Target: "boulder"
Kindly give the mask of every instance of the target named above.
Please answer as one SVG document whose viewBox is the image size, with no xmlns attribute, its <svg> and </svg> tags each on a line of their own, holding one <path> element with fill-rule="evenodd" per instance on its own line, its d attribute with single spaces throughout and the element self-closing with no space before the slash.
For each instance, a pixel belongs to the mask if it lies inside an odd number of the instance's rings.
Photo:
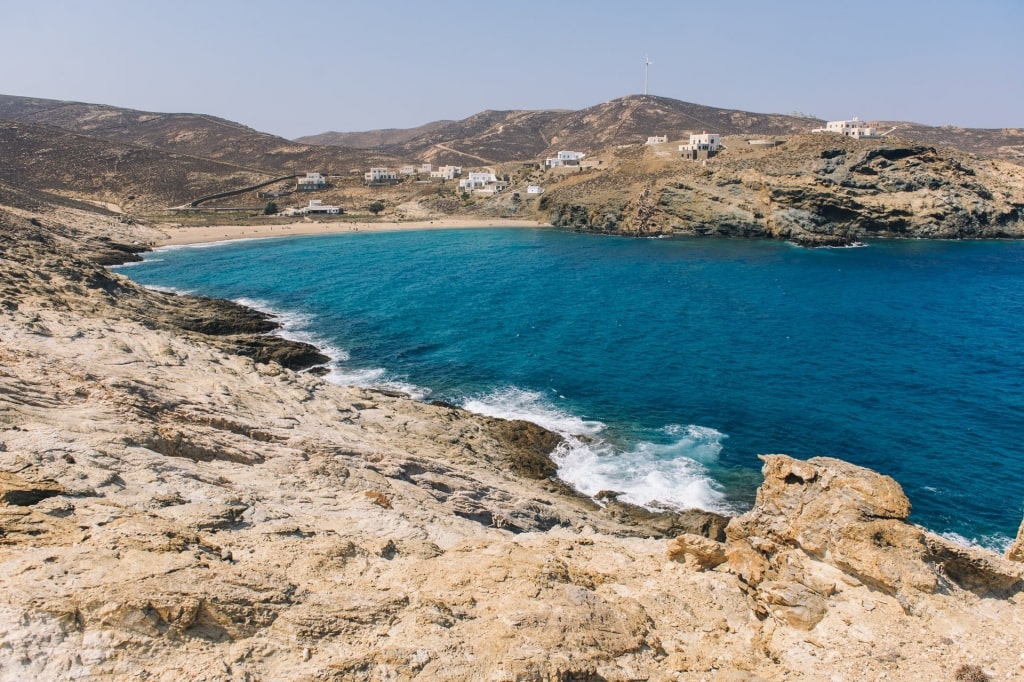
<svg viewBox="0 0 1024 682">
<path fill-rule="evenodd" d="M 937 579 L 923 559 L 926 552 L 922 529 L 904 522 L 910 511 L 909 502 L 899 485 L 892 478 L 837 459 L 817 457 L 803 462 L 784 455 L 762 455 L 764 482 L 758 491 L 754 508 L 729 524 L 727 535 L 732 540 L 757 538 L 770 541 L 763 553 L 770 558 L 775 553 L 771 545 L 799 549 L 811 557 L 837 567 L 861 581 L 891 594 L 905 590 L 934 591 Z M 738 571 L 751 562 L 744 561 L 736 567 Z"/>
<path fill-rule="evenodd" d="M 692 568 L 701 571 L 713 568 L 725 562 L 726 558 L 725 545 L 709 538 L 693 534 L 685 534 L 668 542 L 667 553 L 670 559 L 683 563 Z"/>
</svg>

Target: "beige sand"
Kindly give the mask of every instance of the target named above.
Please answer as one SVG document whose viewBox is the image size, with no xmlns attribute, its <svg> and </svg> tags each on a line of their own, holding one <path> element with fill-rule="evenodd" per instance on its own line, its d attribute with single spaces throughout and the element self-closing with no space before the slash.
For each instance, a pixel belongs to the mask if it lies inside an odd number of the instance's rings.
<svg viewBox="0 0 1024 682">
<path fill-rule="evenodd" d="M 160 226 L 160 230 L 166 234 L 166 240 L 155 244 L 155 246 L 183 245 L 231 240 L 351 232 L 359 232 L 491 227 L 549 227 L 550 225 L 535 221 L 508 219 L 460 219 L 440 219 L 427 221 L 389 222 L 331 222 L 299 221 L 287 224 L 237 225 L 186 227 Z"/>
</svg>

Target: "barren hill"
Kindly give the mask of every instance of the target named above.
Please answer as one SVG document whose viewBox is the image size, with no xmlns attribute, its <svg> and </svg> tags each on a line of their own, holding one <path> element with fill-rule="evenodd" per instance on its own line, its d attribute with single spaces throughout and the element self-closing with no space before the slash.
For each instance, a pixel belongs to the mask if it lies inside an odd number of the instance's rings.
<svg viewBox="0 0 1024 682">
<path fill-rule="evenodd" d="M 385 165 L 392 160 L 367 151 L 324 147 L 298 143 L 252 129 L 237 123 L 208 115 L 185 113 L 153 113 L 96 104 L 0 95 L 0 118 L 59 128 L 93 137 L 205 158 L 276 174 L 288 174 L 314 170 L 335 174 L 372 165 Z"/>
<path fill-rule="evenodd" d="M 204 195 L 255 184 L 272 179 L 275 175 L 217 161 L 168 152 L 154 148 L 115 142 L 36 125 L 0 120 L 0 147 L 5 155 L 0 166 L 0 182 L 16 187 L 41 190 L 92 201 L 111 203 L 127 211 L 142 208 L 165 208 Z"/>
<path fill-rule="evenodd" d="M 803 116 L 757 113 L 706 106 L 664 97 L 635 95 L 617 99 L 577 111 L 486 111 L 459 121 L 442 121 L 407 130 L 370 131 L 361 133 L 330 133 L 300 138 L 299 142 L 367 147 L 398 156 L 432 161 L 472 164 L 484 159 L 490 162 L 532 160 L 560 149 L 572 149 L 591 153 L 606 147 L 643 142 L 650 135 L 666 135 L 675 140 L 691 132 L 711 131 L 726 135 L 787 135 L 807 132 L 823 124 L 821 120 Z M 884 122 L 878 124 L 882 132 L 894 128 L 901 137 L 928 144 L 948 145 L 980 155 L 1017 160 L 1024 159 L 1024 129 L 993 130 L 927 126 L 903 122 Z"/>
<path fill-rule="evenodd" d="M 481 159 L 491 162 L 531 160 L 560 149 L 570 148 L 590 153 L 609 146 L 642 142 L 650 135 L 665 134 L 679 136 L 684 131 L 699 132 L 705 129 L 723 133 L 787 134 L 808 130 L 821 122 L 813 119 L 773 114 L 763 114 L 715 108 L 657 96 L 628 96 L 577 111 L 553 110 L 523 111 L 485 111 L 460 121 L 442 122 L 407 131 L 377 131 L 365 133 L 336 133 L 300 138 L 302 142 L 316 142 L 322 144 L 346 144 L 356 140 L 382 139 L 379 151 L 407 158 L 419 158 L 440 163 L 479 163 Z"/>
</svg>

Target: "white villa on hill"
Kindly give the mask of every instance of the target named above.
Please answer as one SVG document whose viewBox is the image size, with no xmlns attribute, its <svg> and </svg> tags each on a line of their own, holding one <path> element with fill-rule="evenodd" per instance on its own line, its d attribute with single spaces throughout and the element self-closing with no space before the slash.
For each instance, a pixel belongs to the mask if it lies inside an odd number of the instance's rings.
<svg viewBox="0 0 1024 682">
<path fill-rule="evenodd" d="M 542 194 L 544 191 L 543 187 L 536 185 L 528 185 L 527 190 L 527 194 Z"/>
<path fill-rule="evenodd" d="M 364 182 L 369 185 L 372 184 L 384 184 L 394 182 L 398 180 L 398 174 L 386 168 L 372 168 L 368 171 L 364 173 Z"/>
<path fill-rule="evenodd" d="M 667 142 L 667 136 L 663 135 L 664 136 L 649 136 L 645 144 L 648 145 L 662 144 Z"/>
<path fill-rule="evenodd" d="M 468 177 L 459 181 L 459 187 L 461 191 L 466 192 L 486 193 L 491 194 L 505 190 L 505 184 L 497 179 L 495 173 L 485 172 L 469 172 Z"/>
<path fill-rule="evenodd" d="M 854 119 L 827 122 L 826 127 L 813 129 L 812 132 L 826 132 L 839 134 L 856 139 L 871 138 L 878 137 L 875 129 L 869 126 L 857 117 L 852 118 Z"/>
<path fill-rule="evenodd" d="M 461 175 L 462 171 L 462 167 L 448 165 L 439 167 L 438 170 L 430 172 L 430 177 L 446 180 L 451 180 Z"/>
<path fill-rule="evenodd" d="M 574 151 L 559 151 L 555 157 L 550 157 L 546 159 L 545 164 L 548 168 L 563 166 L 579 166 L 581 160 L 586 154 Z"/>
<path fill-rule="evenodd" d="M 701 158 L 710 158 L 717 154 L 721 147 L 719 134 L 710 133 L 703 133 L 699 134 L 691 134 L 689 144 L 679 145 L 678 149 L 684 158 L 696 159 Z"/>
<path fill-rule="evenodd" d="M 320 172 L 307 172 L 304 178 L 299 178 L 297 181 L 297 191 L 312 191 L 322 189 L 326 186 L 326 179 Z"/>
</svg>

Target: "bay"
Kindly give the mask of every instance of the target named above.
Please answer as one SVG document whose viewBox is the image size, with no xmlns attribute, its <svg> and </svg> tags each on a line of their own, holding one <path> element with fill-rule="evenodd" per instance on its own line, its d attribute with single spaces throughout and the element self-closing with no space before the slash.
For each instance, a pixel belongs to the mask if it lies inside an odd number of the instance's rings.
<svg viewBox="0 0 1024 682">
<path fill-rule="evenodd" d="M 1024 244 L 1012 242 L 875 241 L 862 248 L 809 250 L 778 242 L 684 239 L 631 240 L 544 229 L 476 229 L 344 234 L 245 241 L 155 251 L 144 262 L 120 270 L 142 284 L 237 300 L 280 314 L 287 333 L 329 349 L 333 381 L 400 388 L 422 399 L 446 400 L 483 413 L 530 419 L 570 436 L 571 448 L 559 455 L 560 474 L 586 493 L 615 488 L 639 504 L 695 506 L 737 513 L 749 507 L 760 479 L 758 453 L 839 457 L 893 476 L 913 502 L 912 521 L 965 542 L 1003 550 L 1015 533 L 1024 512 L 1024 355 L 1018 349 L 1024 329 Z"/>
</svg>

